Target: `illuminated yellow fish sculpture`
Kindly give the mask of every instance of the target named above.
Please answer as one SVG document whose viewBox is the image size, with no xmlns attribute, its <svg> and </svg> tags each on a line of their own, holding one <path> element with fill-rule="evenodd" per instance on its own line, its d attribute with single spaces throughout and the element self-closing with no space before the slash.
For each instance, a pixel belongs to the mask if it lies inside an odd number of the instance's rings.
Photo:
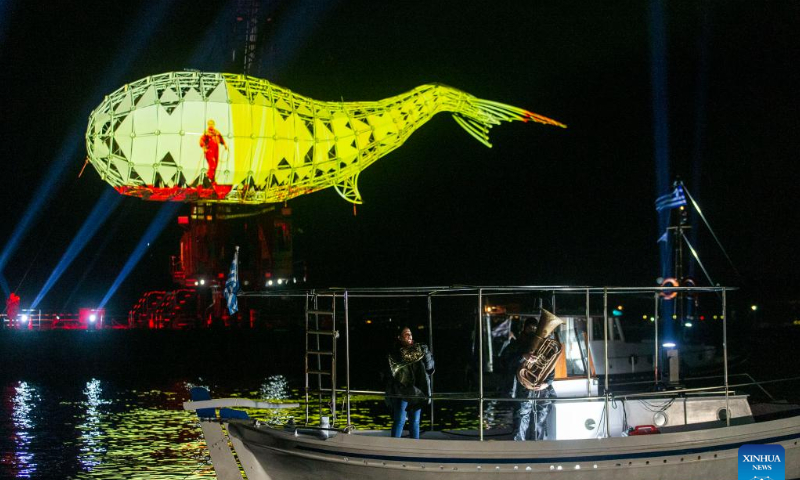
<svg viewBox="0 0 800 480">
<path fill-rule="evenodd" d="M 401 146 L 412 133 L 439 112 L 451 112 L 455 120 L 470 134 L 490 148 L 488 130 L 502 121 L 532 121 L 563 127 L 559 122 L 519 108 L 477 98 L 454 88 L 437 84 L 424 85 L 404 94 L 373 102 L 329 102 L 313 100 L 257 78 L 235 74 L 188 72 L 167 73 L 148 77 L 124 86 L 108 96 L 91 114 L 86 135 L 88 158 L 103 179 L 123 194 L 164 201 L 203 201 L 248 204 L 279 202 L 333 186 L 342 197 L 353 203 L 361 203 L 357 182 L 360 172 L 384 155 Z"/>
</svg>

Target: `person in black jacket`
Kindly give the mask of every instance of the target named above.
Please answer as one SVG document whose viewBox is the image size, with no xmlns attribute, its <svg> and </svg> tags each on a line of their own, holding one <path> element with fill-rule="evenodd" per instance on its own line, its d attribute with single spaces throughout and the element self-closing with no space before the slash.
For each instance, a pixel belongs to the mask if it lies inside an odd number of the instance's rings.
<svg viewBox="0 0 800 480">
<path fill-rule="evenodd" d="M 420 415 L 422 406 L 431 402 L 431 376 L 434 372 L 434 358 L 427 345 L 414 343 L 411 331 L 408 327 L 404 327 L 397 338 L 387 355 L 388 381 L 386 392 L 386 399 L 392 410 L 392 417 L 393 423 L 391 433 L 392 437 L 401 437 L 404 425 L 408 416 L 409 422 L 410 437 L 418 440 L 419 436 Z"/>
<path fill-rule="evenodd" d="M 517 372 L 524 360 L 523 356 L 527 351 L 531 338 L 536 331 L 538 320 L 530 316 L 526 321 L 519 339 L 514 339 L 506 350 L 507 356 L 506 364 L 511 381 L 508 394 L 512 398 L 523 398 L 528 400 L 517 402 L 513 415 L 513 432 L 515 441 L 536 440 L 543 440 L 545 435 L 547 418 L 553 403 L 547 399 L 556 397 L 555 390 L 552 386 L 555 374 L 554 370 L 536 390 L 529 390 L 522 386 L 517 377 Z"/>
</svg>

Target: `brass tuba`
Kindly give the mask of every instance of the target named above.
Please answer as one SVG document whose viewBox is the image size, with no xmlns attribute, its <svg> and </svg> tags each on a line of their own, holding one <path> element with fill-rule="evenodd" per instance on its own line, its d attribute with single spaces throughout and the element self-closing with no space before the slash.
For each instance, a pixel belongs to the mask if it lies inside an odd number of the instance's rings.
<svg viewBox="0 0 800 480">
<path fill-rule="evenodd" d="M 523 354 L 523 360 L 517 372 L 517 378 L 521 385 L 529 390 L 535 390 L 537 386 L 541 385 L 554 369 L 556 361 L 562 350 L 561 343 L 548 337 L 565 321 L 543 308 L 536 331 L 530 342 L 527 352 Z"/>
<path fill-rule="evenodd" d="M 400 349 L 397 360 L 391 354 L 387 356 L 392 376 L 396 376 L 398 371 L 405 367 L 410 365 L 422 359 L 424 355 L 424 353 L 419 343 L 414 345 Z"/>
</svg>

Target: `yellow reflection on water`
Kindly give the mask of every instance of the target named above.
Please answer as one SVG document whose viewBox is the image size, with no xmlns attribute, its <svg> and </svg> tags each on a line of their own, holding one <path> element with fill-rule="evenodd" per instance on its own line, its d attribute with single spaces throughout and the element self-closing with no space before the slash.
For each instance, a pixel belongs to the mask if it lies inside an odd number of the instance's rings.
<svg viewBox="0 0 800 480">
<path fill-rule="evenodd" d="M 178 383 L 162 389 L 137 390 L 121 388 L 112 382 L 93 379 L 80 384 L 79 394 L 70 400 L 24 382 L 16 383 L 6 390 L 8 410 L 11 414 L 7 452 L 2 452 L 2 468 L 11 465 L 11 474 L 23 478 L 45 478 L 64 467 L 69 469 L 63 478 L 78 479 L 157 479 L 168 480 L 208 479 L 216 477 L 196 414 L 182 409 L 182 402 L 188 399 L 189 384 Z M 211 393 L 216 398 L 236 396 L 288 403 L 301 403 L 298 409 L 248 410 L 250 416 L 267 423 L 282 424 L 292 419 L 296 425 L 304 425 L 306 417 L 303 389 L 291 389 L 285 378 L 272 377 L 260 385 Z M 381 395 L 351 395 L 351 424 L 355 429 L 388 430 L 391 426 L 390 411 Z M 435 401 L 435 430 L 477 428 L 477 401 Z M 486 402 L 485 417 L 488 426 L 511 420 L 501 406 Z M 311 396 L 309 425 L 319 425 L 320 415 L 330 416 L 330 405 L 326 404 L 320 412 L 316 396 Z M 347 420 L 344 394 L 337 397 L 337 428 L 347 427 Z M 424 407 L 422 419 L 422 429 L 430 429 L 430 407 Z"/>
<path fill-rule="evenodd" d="M 182 410 L 155 405 L 151 408 L 137 406 L 128 411 L 102 415 L 97 437 L 92 438 L 96 445 L 103 445 L 96 452 L 95 462 L 90 470 L 84 472 L 76 478 L 129 479 L 185 479 L 214 478 L 213 468 L 210 464 L 207 448 L 193 414 Z M 150 391 L 145 393 L 165 397 L 161 392 Z"/>
<path fill-rule="evenodd" d="M 357 430 L 387 430 L 391 428 L 391 412 L 381 395 L 351 395 L 350 424 Z M 479 424 L 477 401 L 448 401 L 440 400 L 433 403 L 435 430 L 448 430 L 477 429 Z M 291 390 L 290 394 L 280 400 L 259 396 L 260 391 L 243 392 L 241 396 L 247 398 L 260 398 L 280 403 L 301 403 L 300 408 L 274 410 L 246 409 L 250 416 L 263 422 L 275 424 L 284 424 L 291 418 L 297 424 L 305 424 L 306 410 L 303 404 L 305 397 L 300 390 Z M 484 428 L 505 428 L 511 425 L 511 411 L 510 404 L 505 405 L 487 400 L 484 404 Z M 330 406 L 326 405 L 320 410 L 315 397 L 311 396 L 310 403 L 308 425 L 319 425 L 321 416 L 330 416 Z M 337 404 L 337 421 L 335 427 L 342 428 L 347 426 L 345 395 L 340 395 Z M 431 429 L 431 406 L 422 407 L 421 427 L 425 430 Z"/>
</svg>

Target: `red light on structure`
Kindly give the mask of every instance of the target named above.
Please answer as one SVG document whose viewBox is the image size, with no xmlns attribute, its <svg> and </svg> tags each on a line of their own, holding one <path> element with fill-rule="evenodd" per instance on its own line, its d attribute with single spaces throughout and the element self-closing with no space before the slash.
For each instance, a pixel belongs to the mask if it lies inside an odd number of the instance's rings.
<svg viewBox="0 0 800 480">
<path fill-rule="evenodd" d="M 705 320 L 705 316 L 703 315 L 701 315 L 700 318 L 701 321 Z"/>
<path fill-rule="evenodd" d="M 189 224 L 189 220 L 188 216 L 178 216 L 177 220 L 179 225 L 187 225 Z"/>
<path fill-rule="evenodd" d="M 266 272 L 265 274 L 265 278 L 270 278 L 272 277 L 272 273 L 270 272 Z"/>
<path fill-rule="evenodd" d="M 223 273 L 218 273 L 217 278 L 222 279 L 226 278 L 225 277 L 225 274 Z"/>
<path fill-rule="evenodd" d="M 103 327 L 105 313 L 105 309 L 79 308 L 79 319 L 80 328 L 99 329 Z"/>
</svg>

